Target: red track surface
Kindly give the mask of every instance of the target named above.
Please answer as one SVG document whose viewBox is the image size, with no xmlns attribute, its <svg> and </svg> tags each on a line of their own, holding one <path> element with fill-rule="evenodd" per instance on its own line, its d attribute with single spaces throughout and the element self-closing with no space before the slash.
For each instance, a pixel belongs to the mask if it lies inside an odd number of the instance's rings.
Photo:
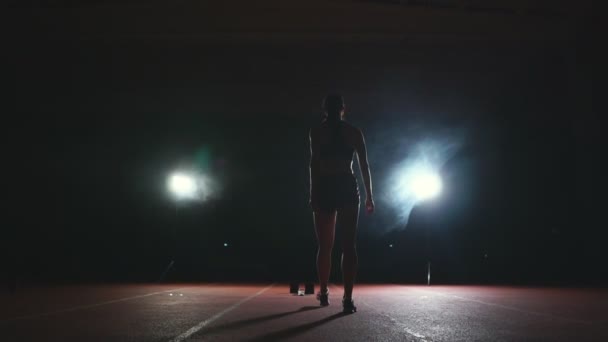
<svg viewBox="0 0 608 342">
<path fill-rule="evenodd" d="M 230 284 L 175 284 L 171 285 L 106 285 L 22 290 L 15 295 L 0 295 L 0 341 L 177 341 L 226 340 L 366 341 L 608 341 L 608 290 L 462 286 L 434 286 L 358 285 L 355 290 L 358 312 L 351 315 L 340 315 L 341 290 L 334 286 L 330 288 L 332 304 L 325 308 L 319 307 L 314 296 L 291 296 L 285 284 L 238 285 Z"/>
</svg>

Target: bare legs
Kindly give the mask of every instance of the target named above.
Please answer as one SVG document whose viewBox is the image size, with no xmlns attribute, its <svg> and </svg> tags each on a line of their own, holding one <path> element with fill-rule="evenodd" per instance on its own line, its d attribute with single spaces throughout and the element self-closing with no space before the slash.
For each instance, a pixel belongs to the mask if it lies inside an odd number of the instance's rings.
<svg viewBox="0 0 608 342">
<path fill-rule="evenodd" d="M 342 269 L 344 285 L 344 297 L 351 299 L 358 261 L 356 249 L 356 234 L 359 210 L 358 206 L 342 209 L 338 213 L 338 218 L 342 232 L 342 246 L 343 250 L 342 259 Z M 314 213 L 314 220 L 316 233 L 318 242 L 317 267 L 321 293 L 326 292 L 328 284 L 331 267 L 331 255 L 335 237 L 336 211 L 328 213 L 319 211 Z"/>
<path fill-rule="evenodd" d="M 356 234 L 358 222 L 359 206 L 346 208 L 339 211 L 338 216 L 342 231 L 342 246 L 343 250 L 341 262 L 344 286 L 344 298 L 351 299 L 352 297 L 353 286 L 357 271 L 358 259 L 356 248 Z"/>
<path fill-rule="evenodd" d="M 323 293 L 327 292 L 327 288 L 331 269 L 331 257 L 335 236 L 336 211 L 328 213 L 319 211 L 313 213 L 318 244 L 317 263 L 317 268 L 320 286 L 320 292 Z"/>
</svg>

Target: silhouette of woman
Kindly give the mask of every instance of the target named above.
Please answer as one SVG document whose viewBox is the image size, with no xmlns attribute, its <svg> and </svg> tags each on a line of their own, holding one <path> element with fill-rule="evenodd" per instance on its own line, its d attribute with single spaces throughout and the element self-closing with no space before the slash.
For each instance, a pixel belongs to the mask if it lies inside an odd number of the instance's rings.
<svg viewBox="0 0 608 342">
<path fill-rule="evenodd" d="M 310 129 L 311 160 L 310 167 L 310 203 L 313 210 L 314 224 L 318 242 L 317 267 L 320 285 L 320 290 L 317 296 L 321 306 L 329 305 L 328 284 L 331 266 L 331 255 L 334 242 L 336 221 L 338 221 L 342 230 L 342 269 L 344 286 L 343 309 L 345 313 L 357 312 L 352 297 L 353 288 L 358 262 L 356 247 L 356 234 L 359 212 L 359 191 L 356 178 L 352 168 L 354 152 L 357 153 L 360 168 L 364 180 L 366 193 L 366 210 L 370 215 L 374 210 L 371 179 L 364 137 L 360 130 L 343 120 L 345 107 L 342 96 L 338 94 L 330 94 L 324 99 L 323 106 L 325 114 L 320 125 Z"/>
</svg>

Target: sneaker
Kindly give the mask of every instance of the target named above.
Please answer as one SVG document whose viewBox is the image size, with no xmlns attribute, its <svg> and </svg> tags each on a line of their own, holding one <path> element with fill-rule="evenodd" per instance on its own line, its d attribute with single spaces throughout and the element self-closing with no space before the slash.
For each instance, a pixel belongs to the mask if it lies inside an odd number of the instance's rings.
<svg viewBox="0 0 608 342">
<path fill-rule="evenodd" d="M 318 292 L 317 295 L 317 300 L 319 300 L 321 306 L 328 306 L 329 304 L 329 298 L 328 300 L 329 291 L 327 291 L 324 293 Z"/>
<path fill-rule="evenodd" d="M 346 299 L 348 298 L 344 298 L 342 301 L 343 307 L 343 313 L 344 313 L 348 314 L 353 313 L 357 311 L 356 305 L 355 307 L 354 302 L 352 299 L 353 298 Z"/>
</svg>

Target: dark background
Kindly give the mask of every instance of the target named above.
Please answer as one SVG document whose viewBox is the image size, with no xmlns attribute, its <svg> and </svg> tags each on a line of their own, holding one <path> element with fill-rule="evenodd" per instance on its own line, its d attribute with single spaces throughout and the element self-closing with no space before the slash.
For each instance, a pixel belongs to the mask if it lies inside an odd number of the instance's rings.
<svg viewBox="0 0 608 342">
<path fill-rule="evenodd" d="M 308 129 L 320 121 L 322 96 L 338 89 L 345 97 L 348 121 L 362 128 L 366 136 L 378 210 L 371 218 L 362 213 L 359 227 L 360 281 L 423 283 L 426 279 L 426 231 L 431 231 L 433 281 L 445 283 L 492 283 L 604 285 L 607 235 L 603 218 L 606 168 L 602 162 L 605 140 L 594 100 L 600 58 L 596 54 L 600 39 L 591 2 L 545 1 L 445 1 L 311 1 L 294 5 L 279 1 L 175 2 L 142 1 L 43 1 L 8 4 L 5 50 L 9 103 L 4 116 L 5 217 L 2 226 L 4 278 L 24 283 L 80 281 L 156 281 L 178 247 L 176 264 L 166 280 L 263 280 L 314 279 L 315 240 L 308 200 Z M 393 165 L 407 157 L 403 144 L 458 135 L 458 148 L 441 169 L 446 189 L 441 198 L 414 208 L 407 226 L 397 219 L 398 214 L 386 198 L 392 187 L 387 180 Z M 207 201 L 175 206 L 164 187 L 169 172 L 182 166 L 195 167 L 219 183 L 219 190 Z M 339 267 L 334 267 L 333 280 L 339 280 Z"/>
</svg>

